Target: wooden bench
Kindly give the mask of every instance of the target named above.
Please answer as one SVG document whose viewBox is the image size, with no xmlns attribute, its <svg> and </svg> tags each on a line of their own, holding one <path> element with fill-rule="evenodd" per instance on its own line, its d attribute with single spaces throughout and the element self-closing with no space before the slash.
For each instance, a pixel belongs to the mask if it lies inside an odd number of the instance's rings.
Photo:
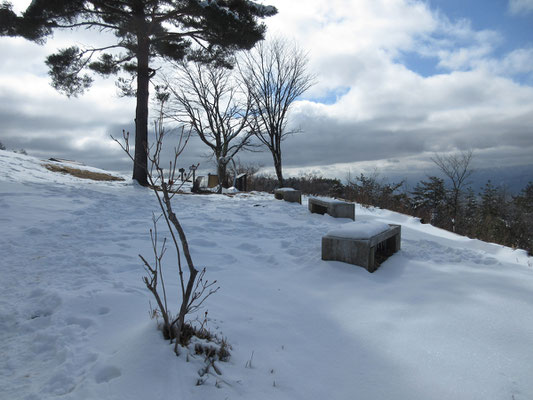
<svg viewBox="0 0 533 400">
<path fill-rule="evenodd" d="M 385 260 L 400 249 L 401 245 L 401 225 L 390 225 L 375 221 L 359 221 L 357 222 L 349 223 L 329 232 L 322 239 L 322 260 L 340 261 L 360 266 L 364 268 L 369 272 L 374 272 L 380 265 Z"/>
<path fill-rule="evenodd" d="M 280 200 L 284 200 L 290 202 L 296 202 L 301 204 L 302 203 L 301 198 L 301 192 L 300 190 L 296 190 L 292 188 L 280 188 L 274 190 L 274 195 L 276 199 Z"/>
<path fill-rule="evenodd" d="M 347 202 L 329 198 L 309 197 L 308 202 L 308 208 L 311 213 L 325 214 L 326 213 L 331 216 L 337 218 L 349 218 L 355 221 L 355 204 Z"/>
</svg>

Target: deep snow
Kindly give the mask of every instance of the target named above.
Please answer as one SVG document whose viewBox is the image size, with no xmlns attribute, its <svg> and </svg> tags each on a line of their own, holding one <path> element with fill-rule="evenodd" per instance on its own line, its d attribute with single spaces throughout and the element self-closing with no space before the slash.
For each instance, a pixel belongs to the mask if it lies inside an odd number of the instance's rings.
<svg viewBox="0 0 533 400">
<path fill-rule="evenodd" d="M 333 237 L 353 239 L 370 239 L 370 238 L 386 231 L 389 229 L 389 225 L 383 222 L 374 220 L 364 220 L 360 221 L 356 221 L 343 224 L 326 233 L 328 236 Z"/>
<path fill-rule="evenodd" d="M 210 376 L 202 386 L 195 386 L 202 359 L 175 356 L 149 316 L 150 295 L 141 280 L 143 269 L 137 253 L 150 257 L 151 213 L 158 210 L 153 194 L 129 181 L 108 183 L 87 181 L 45 170 L 38 159 L 0 150 L 0 376 L 0 398 L 5 399 L 243 399 L 483 399 L 533 399 L 533 261 L 525 252 L 466 238 L 419 223 L 416 219 L 384 210 L 356 208 L 356 220 L 402 224 L 402 248 L 374 273 L 348 264 L 320 260 L 321 236 L 352 221 L 309 213 L 305 204 L 288 203 L 263 193 L 224 195 L 176 195 L 174 205 L 187 234 L 196 266 L 207 268 L 207 279 L 217 279 L 222 289 L 206 301 L 210 329 L 228 338 L 233 348 L 229 363 L 219 363 L 223 376 Z M 175 289 L 175 269 L 168 251 L 166 277 L 169 289 Z"/>
</svg>

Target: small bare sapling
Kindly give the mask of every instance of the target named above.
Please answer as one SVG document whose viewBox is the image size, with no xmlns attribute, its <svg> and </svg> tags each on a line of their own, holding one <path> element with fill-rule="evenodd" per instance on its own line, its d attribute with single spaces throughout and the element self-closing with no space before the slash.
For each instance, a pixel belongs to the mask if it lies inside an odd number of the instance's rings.
<svg viewBox="0 0 533 400">
<path fill-rule="evenodd" d="M 192 259 L 184 230 L 172 207 L 172 200 L 183 184 L 177 165 L 178 158 L 183 151 L 190 137 L 190 133 L 182 129 L 178 140 L 178 144 L 175 148 L 173 157 L 168 166 L 168 170 L 164 169 L 161 162 L 161 155 L 166 131 L 163 126 L 163 116 L 160 112 L 160 117 L 155 123 L 155 142 L 151 147 L 146 149 L 148 159 L 147 176 L 148 182 L 155 195 L 161 211 L 159 216 L 153 216 L 153 227 L 150 231 L 153 253 L 153 260 L 149 261 L 146 257 L 139 255 L 145 267 L 146 274 L 143 278 L 144 283 L 153 295 L 157 304 L 157 309 L 151 314 L 159 316 L 162 320 L 161 328 L 165 338 L 175 342 L 174 349 L 177 356 L 180 352 L 180 346 L 187 346 L 195 331 L 194 327 L 186 322 L 186 317 L 199 309 L 207 298 L 219 289 L 216 285 L 216 281 L 210 282 L 205 279 L 205 269 L 197 270 Z M 179 282 L 180 298 L 180 306 L 178 312 L 174 315 L 169 309 L 162 265 L 169 241 L 176 254 L 176 259 Z M 129 146 L 129 133 L 123 132 L 123 141 L 114 139 L 135 163 L 134 159 Z M 161 241 L 158 236 L 158 223 L 162 220 L 168 229 L 170 236 L 168 243 L 166 238 Z"/>
</svg>

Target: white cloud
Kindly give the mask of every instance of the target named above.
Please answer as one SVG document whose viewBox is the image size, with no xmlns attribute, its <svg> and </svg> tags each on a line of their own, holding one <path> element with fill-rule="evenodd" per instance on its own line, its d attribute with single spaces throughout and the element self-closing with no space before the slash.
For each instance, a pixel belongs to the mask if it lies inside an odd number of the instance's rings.
<svg viewBox="0 0 533 400">
<path fill-rule="evenodd" d="M 515 73 L 528 73 L 531 69 L 532 52 L 527 49 L 518 49 L 501 58 L 496 58 L 493 53 L 503 40 L 498 32 L 490 30 L 475 31 L 468 20 L 451 21 L 443 15 L 429 9 L 425 3 L 409 1 L 358 1 L 338 0 L 331 2 L 294 0 L 288 4 L 279 3 L 280 15 L 272 23 L 277 30 L 287 35 L 296 32 L 298 41 L 310 51 L 311 65 L 318 73 L 320 83 L 309 95 L 312 99 L 345 87 L 344 94 L 331 105 L 318 104 L 311 101 L 301 102 L 294 108 L 292 121 L 306 132 L 287 140 L 286 162 L 297 170 L 299 165 L 348 165 L 355 162 L 366 162 L 384 166 L 389 158 L 403 159 L 433 152 L 472 148 L 481 151 L 506 144 L 516 150 L 516 154 L 533 150 L 530 127 L 533 123 L 533 87 L 518 84 L 509 78 Z M 420 76 L 397 61 L 401 52 L 414 52 L 436 59 L 443 72 L 429 77 Z M 501 152 L 502 164 L 512 152 Z M 306 8 L 302 15 L 297 11 Z"/>
<path fill-rule="evenodd" d="M 511 13 L 511 14 L 528 13 L 533 11 L 533 0 L 509 0 L 509 9 Z"/>
<path fill-rule="evenodd" d="M 374 60 L 365 59 L 365 54 L 372 58 L 385 56 L 389 57 L 398 55 L 399 51 L 414 49 L 416 43 L 415 38 L 434 30 L 437 22 L 425 4 L 397 0 L 387 1 L 383 0 L 361 1 L 337 0 L 328 1 L 316 0 L 301 1 L 297 0 L 289 2 L 279 0 L 270 2 L 279 8 L 279 14 L 267 21 L 270 34 L 294 37 L 305 49 L 309 49 L 312 69 L 319 71 L 327 71 L 321 78 L 320 82 L 313 90 L 312 94 L 319 96 L 342 85 L 356 76 L 359 68 L 374 68 Z"/>
<path fill-rule="evenodd" d="M 437 65 L 440 69 L 448 71 L 465 70 L 476 68 L 480 63 L 492 58 L 495 50 L 505 41 L 499 32 L 487 29 L 477 31 L 472 28 L 471 21 L 464 19 L 453 21 L 438 11 L 433 11 L 433 16 L 436 22 L 434 29 L 414 39 L 413 53 L 417 54 L 425 58 L 432 58 L 437 60 Z"/>
<path fill-rule="evenodd" d="M 24 148 L 31 154 L 42 157 L 54 156 L 74 159 L 114 169 L 121 169 L 113 161 L 117 156 L 118 149 L 109 144 L 109 134 L 120 135 L 122 128 L 129 129 L 134 116 L 134 98 L 117 98 L 113 79 L 105 80 L 98 77 L 90 91 L 79 98 L 68 98 L 60 94 L 52 88 L 44 61 L 47 55 L 56 50 L 59 44 L 52 39 L 43 47 L 19 38 L 0 38 L 0 53 L 5 55 L 0 60 L 0 138 L 8 148 Z"/>
<path fill-rule="evenodd" d="M 489 68 L 490 68 L 496 73 L 504 75 L 525 74 L 533 74 L 533 48 L 521 48 L 523 49 L 518 49 L 511 52 L 506 55 L 502 59 L 498 60 L 493 59 L 487 62 Z"/>
</svg>

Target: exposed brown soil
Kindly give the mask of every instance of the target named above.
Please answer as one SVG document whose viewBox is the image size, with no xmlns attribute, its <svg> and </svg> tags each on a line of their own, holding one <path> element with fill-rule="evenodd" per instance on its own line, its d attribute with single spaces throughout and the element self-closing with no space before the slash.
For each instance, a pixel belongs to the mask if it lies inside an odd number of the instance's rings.
<svg viewBox="0 0 533 400">
<path fill-rule="evenodd" d="M 45 164 L 44 163 L 44 167 L 51 171 L 56 172 L 67 174 L 80 178 L 84 179 L 88 179 L 98 181 L 124 181 L 124 179 L 119 177 L 104 173 L 101 173 L 84 170 L 68 167 L 63 165 Z"/>
</svg>

